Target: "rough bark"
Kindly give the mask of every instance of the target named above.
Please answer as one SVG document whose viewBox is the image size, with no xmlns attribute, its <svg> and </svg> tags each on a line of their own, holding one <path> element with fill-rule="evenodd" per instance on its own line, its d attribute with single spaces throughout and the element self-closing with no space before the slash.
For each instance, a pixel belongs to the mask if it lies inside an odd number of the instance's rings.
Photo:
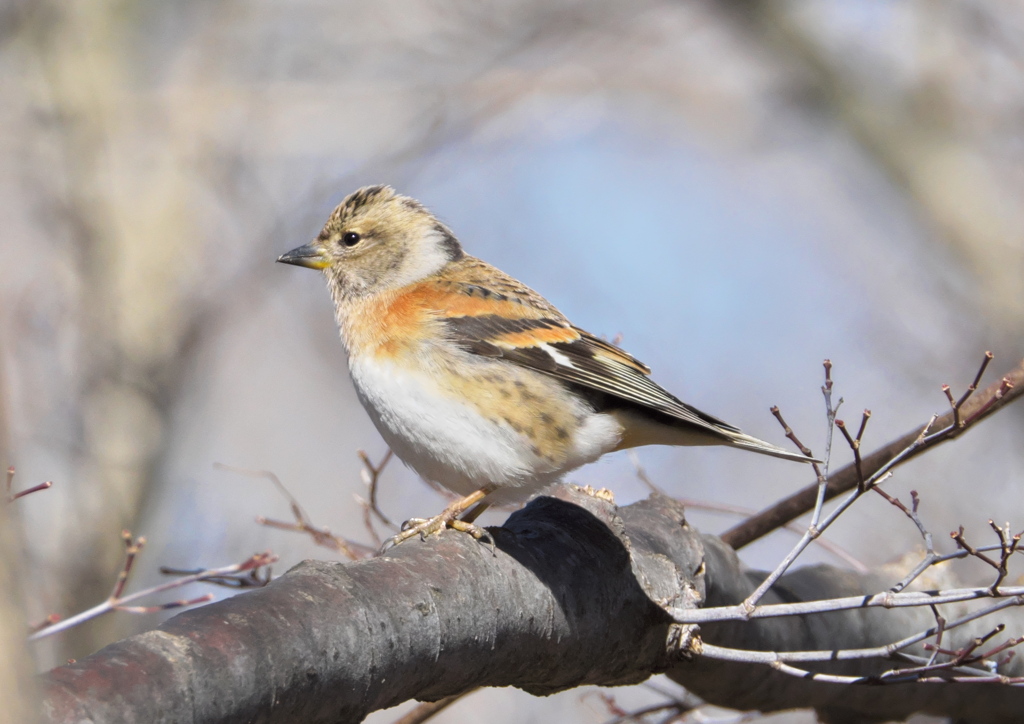
<svg viewBox="0 0 1024 724">
<path fill-rule="evenodd" d="M 673 623 L 672 615 L 700 605 L 719 605 L 740 600 L 762 574 L 746 571 L 726 545 L 687 526 L 681 505 L 658 496 L 621 509 L 596 497 L 566 488 L 557 498 L 541 498 L 493 530 L 495 550 L 462 534 L 446 534 L 422 543 L 412 540 L 371 561 L 343 564 L 307 561 L 263 589 L 178 615 L 156 630 L 121 641 L 75 664 L 55 669 L 44 677 L 46 715 L 51 722 L 348 722 L 410 698 L 434 700 L 478 686 L 517 686 L 539 696 L 586 684 L 622 685 L 665 672 L 710 701 L 734 707 L 770 710 L 814 705 L 835 721 L 855 721 L 859 713 L 897 717 L 916 710 L 967 717 L 979 721 L 1010 721 L 1024 704 L 1024 690 L 1006 686 L 913 684 L 896 687 L 839 687 L 779 675 L 763 665 L 727 665 L 689 656 L 688 629 Z M 807 618 L 707 625 L 701 634 L 708 643 L 759 649 L 798 649 L 872 645 L 913 633 L 931 622 L 927 611 L 874 609 Z M 880 590 L 880 581 L 820 565 L 784 576 L 773 597 L 787 601 Z M 888 666 L 877 661 L 842 666 L 842 671 L 875 672 Z"/>
</svg>

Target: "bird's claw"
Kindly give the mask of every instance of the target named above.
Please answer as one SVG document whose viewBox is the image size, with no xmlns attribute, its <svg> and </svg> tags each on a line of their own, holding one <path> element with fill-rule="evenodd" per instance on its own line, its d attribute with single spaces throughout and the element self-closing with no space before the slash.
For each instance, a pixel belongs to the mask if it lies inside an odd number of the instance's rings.
<svg viewBox="0 0 1024 724">
<path fill-rule="evenodd" d="M 428 519 L 414 518 L 408 520 L 403 523 L 401 532 L 386 540 L 381 549 L 382 553 L 399 544 L 411 538 L 418 536 L 421 540 L 425 540 L 428 536 L 438 535 L 446 529 L 450 529 L 469 534 L 477 540 L 483 540 L 495 553 L 495 543 L 491 534 L 485 529 L 468 522 L 443 514 Z"/>
</svg>

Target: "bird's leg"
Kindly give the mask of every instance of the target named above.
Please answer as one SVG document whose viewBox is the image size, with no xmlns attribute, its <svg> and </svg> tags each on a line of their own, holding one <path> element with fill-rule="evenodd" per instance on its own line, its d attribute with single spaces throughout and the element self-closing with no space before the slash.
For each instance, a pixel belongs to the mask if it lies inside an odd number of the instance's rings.
<svg viewBox="0 0 1024 724">
<path fill-rule="evenodd" d="M 468 533 L 478 540 L 488 535 L 486 531 L 476 526 L 472 522 L 488 505 L 480 501 L 499 487 L 494 484 L 488 484 L 480 489 L 452 503 L 439 515 L 429 519 L 411 519 L 404 524 L 402 531 L 385 542 L 382 551 L 417 535 L 423 540 L 430 535 L 438 534 L 448 528 Z M 466 514 L 468 508 L 475 507 Z"/>
<path fill-rule="evenodd" d="M 472 523 L 484 512 L 490 507 L 490 503 L 484 502 L 478 502 L 475 506 L 460 517 L 457 522 Z"/>
</svg>

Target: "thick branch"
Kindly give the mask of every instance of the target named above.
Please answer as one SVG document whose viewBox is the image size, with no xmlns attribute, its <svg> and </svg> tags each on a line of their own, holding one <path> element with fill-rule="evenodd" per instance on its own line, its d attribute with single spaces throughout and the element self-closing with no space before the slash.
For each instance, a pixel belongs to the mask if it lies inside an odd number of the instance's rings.
<svg viewBox="0 0 1024 724">
<path fill-rule="evenodd" d="M 682 527 L 682 506 L 662 498 L 634 505 L 620 513 L 612 504 L 583 493 L 569 493 L 578 506 L 553 498 L 540 499 L 493 532 L 497 551 L 464 534 L 445 534 L 424 544 L 412 540 L 373 560 L 344 564 L 307 561 L 264 588 L 181 614 L 154 631 L 121 641 L 78 663 L 53 670 L 46 676 L 47 712 L 52 722 L 241 722 L 358 722 L 368 713 L 412 698 L 437 699 L 473 687 L 514 685 L 539 695 L 587 684 L 634 684 L 665 668 L 670 617 L 651 597 L 671 608 L 697 605 L 701 595 L 688 586 L 703 559 L 699 533 Z M 666 546 L 670 557 L 652 554 L 647 541 Z M 636 533 L 628 539 L 623 536 L 624 524 Z"/>
<path fill-rule="evenodd" d="M 346 564 L 306 562 L 263 589 L 181 614 L 154 631 L 121 641 L 78 663 L 53 670 L 44 677 L 47 712 L 50 722 L 348 722 L 410 698 L 438 699 L 479 686 L 516 686 L 540 695 L 586 684 L 633 684 L 663 670 L 710 701 L 732 707 L 778 709 L 804 706 L 874 712 L 883 699 L 896 710 L 1015 717 L 1024 705 L 1024 688 L 984 684 L 959 687 L 925 684 L 878 687 L 843 687 L 784 676 L 763 665 L 693 659 L 688 628 L 673 624 L 672 617 L 696 606 L 733 604 L 745 597 L 763 574 L 744 570 L 729 547 L 686 526 L 681 506 L 659 495 L 621 509 L 596 497 L 565 488 L 558 498 L 541 498 L 492 531 L 496 551 L 464 534 L 448 533 L 423 543 L 412 540 L 375 559 Z M 720 646 L 757 650 L 855 648 L 884 644 L 914 634 L 934 623 L 927 609 L 837 611 L 826 615 L 704 625 L 704 640 Z M 827 567 L 815 567 L 786 575 L 763 602 L 804 600 L 884 589 L 882 581 Z M 820 667 L 830 671 L 869 674 L 894 666 L 894 662 L 867 659 Z M 948 631 L 943 646 L 954 647 L 974 629 Z M 1000 611 L 998 620 L 1021 623 Z"/>
<path fill-rule="evenodd" d="M 815 483 L 782 500 L 724 533 L 720 538 L 734 548 L 741 548 L 812 510 L 818 493 L 818 485 Z M 970 426 L 956 428 L 940 442 L 957 437 L 980 421 L 1024 394 L 1024 359 L 1019 366 L 984 390 L 967 399 L 959 411 L 961 419 L 974 419 Z M 920 435 L 925 426 L 920 426 L 862 459 L 863 476 L 869 477 L 910 446 Z M 825 499 L 830 499 L 857 486 L 858 478 L 857 465 L 850 464 L 830 475 Z M 954 424 L 954 411 L 950 411 L 936 419 L 929 428 L 933 432 Z M 903 463 L 934 446 L 921 446 L 906 456 Z M 1005 389 L 1004 380 L 1008 380 L 1013 387 L 1001 394 Z"/>
</svg>

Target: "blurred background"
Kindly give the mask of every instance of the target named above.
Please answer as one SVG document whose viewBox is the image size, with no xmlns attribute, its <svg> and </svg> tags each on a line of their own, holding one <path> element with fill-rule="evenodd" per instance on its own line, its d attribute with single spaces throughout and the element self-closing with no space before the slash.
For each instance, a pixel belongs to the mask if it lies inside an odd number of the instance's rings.
<svg viewBox="0 0 1024 724">
<path fill-rule="evenodd" d="M 267 481 L 216 469 L 214 463 L 273 471 L 321 526 L 369 543 L 355 495 L 365 495 L 357 449 L 378 461 L 387 450 L 354 396 L 321 275 L 273 263 L 279 254 L 313 238 L 335 204 L 360 185 L 386 182 L 424 202 L 458 234 L 466 248 L 542 292 L 580 326 L 613 339 L 653 368 L 655 379 L 690 403 L 770 441 L 785 443 L 768 408 L 776 403 L 806 444 L 823 453 L 822 359 L 830 357 L 846 420 L 873 410 L 863 446 L 871 450 L 948 408 L 939 384 L 965 389 L 987 348 L 996 354 L 987 382 L 1019 363 L 1024 347 L 1024 4 L 991 0 L 791 0 L 777 2 L 512 0 L 326 1 L 3 0 L 0 20 L 0 464 L 17 466 L 16 488 L 52 480 L 55 487 L 17 502 L 29 621 L 80 611 L 106 598 L 121 565 L 123 528 L 148 538 L 131 587 L 157 584 L 159 566 L 221 566 L 269 548 L 281 556 L 278 573 L 307 557 L 338 557 L 301 536 L 258 526 L 254 517 L 289 518 L 288 501 Z M 924 520 L 940 540 L 960 523 L 984 539 L 989 517 L 1023 524 L 1024 414 L 1011 408 L 960 440 L 908 465 L 887 485 L 897 496 L 920 490 Z M 814 480 L 802 466 L 727 449 L 640 449 L 639 460 L 654 483 L 674 495 L 759 509 Z M 462 700 L 438 720 L 602 722 L 612 717 L 600 699 L 579 690 L 540 700 L 515 690 L 492 690 Z M 913 525 L 880 499 L 860 503 L 829 536 L 867 566 L 876 566 L 920 545 Z M 117 613 L 34 647 L 42 670 L 160 621 Z M 380 506 L 395 520 L 436 514 L 446 502 L 395 460 L 381 475 Z M 621 504 L 648 495 L 629 457 L 619 453 L 568 476 L 573 482 L 610 487 Z M 742 551 L 754 566 L 770 567 L 795 539 L 781 532 Z M 624 707 L 657 703 L 659 694 L 641 687 L 611 692 Z M 691 519 L 705 532 L 721 532 L 737 519 L 694 509 Z M 811 721 L 808 713 L 788 713 L 771 721 Z M 849 450 L 837 445 L 833 466 L 849 462 Z M 837 561 L 817 548 L 806 561 Z"/>
</svg>

